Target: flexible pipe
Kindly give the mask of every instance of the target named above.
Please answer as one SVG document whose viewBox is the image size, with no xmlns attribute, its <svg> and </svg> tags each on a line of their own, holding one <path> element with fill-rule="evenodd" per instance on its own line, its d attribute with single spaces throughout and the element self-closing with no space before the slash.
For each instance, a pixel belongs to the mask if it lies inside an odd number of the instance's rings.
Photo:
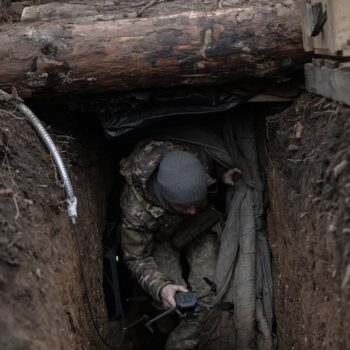
<svg viewBox="0 0 350 350">
<path fill-rule="evenodd" d="M 57 168 L 58 172 L 63 183 L 67 200 L 68 210 L 68 214 L 74 225 L 77 217 L 77 199 L 74 194 L 72 183 L 60 154 L 51 137 L 45 129 L 41 122 L 36 116 L 26 105 L 21 102 L 13 102 L 18 109 L 26 118 L 30 123 L 42 141 L 49 151 Z"/>
</svg>

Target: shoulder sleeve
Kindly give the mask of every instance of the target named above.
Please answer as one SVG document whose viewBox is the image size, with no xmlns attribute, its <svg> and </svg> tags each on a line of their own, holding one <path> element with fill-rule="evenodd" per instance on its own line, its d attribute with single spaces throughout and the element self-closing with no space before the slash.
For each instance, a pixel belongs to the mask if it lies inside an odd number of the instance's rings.
<svg viewBox="0 0 350 350">
<path fill-rule="evenodd" d="M 160 270 L 152 256 L 153 244 L 153 234 L 148 227 L 147 220 L 150 220 L 149 215 L 144 209 L 141 203 L 137 199 L 130 186 L 125 185 L 121 198 L 122 216 L 122 220 L 121 243 L 124 256 L 124 261 L 134 277 L 146 292 L 147 292 L 156 300 L 160 301 L 160 292 L 164 285 L 174 282 L 167 278 Z"/>
</svg>

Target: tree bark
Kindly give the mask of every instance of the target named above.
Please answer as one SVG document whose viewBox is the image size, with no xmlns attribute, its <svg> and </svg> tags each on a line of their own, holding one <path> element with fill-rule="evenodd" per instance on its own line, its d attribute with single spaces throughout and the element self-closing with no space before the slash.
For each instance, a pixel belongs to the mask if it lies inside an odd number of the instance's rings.
<svg viewBox="0 0 350 350">
<path fill-rule="evenodd" d="M 75 18 L 80 17 L 95 16 L 105 14 L 113 14 L 113 19 L 134 18 L 138 16 L 136 11 L 126 13 L 117 11 L 114 5 L 102 3 L 86 4 L 66 3 L 52 2 L 50 3 L 30 6 L 24 7 L 24 8 L 21 14 L 21 22 L 27 22 L 25 23 L 44 21 L 50 21 Z"/>
<path fill-rule="evenodd" d="M 53 2 L 53 3 L 25 7 L 21 15 L 21 22 L 30 23 L 28 22 L 47 21 L 70 18 L 91 16 L 99 14 L 98 10 L 92 5 L 64 3 Z"/>
<path fill-rule="evenodd" d="M 304 65 L 305 56 L 302 46 L 299 9 L 281 6 L 252 6 L 206 13 L 200 12 L 189 12 L 169 16 L 149 18 L 117 19 L 110 15 L 103 15 L 49 22 L 14 24 L 0 30 L 0 88 L 15 86 L 22 97 L 43 94 L 58 94 L 100 92 L 110 90 L 128 90 L 138 88 L 163 87 L 185 84 L 197 84 L 201 85 L 252 79 L 257 77 L 282 78 L 290 77 Z"/>
</svg>

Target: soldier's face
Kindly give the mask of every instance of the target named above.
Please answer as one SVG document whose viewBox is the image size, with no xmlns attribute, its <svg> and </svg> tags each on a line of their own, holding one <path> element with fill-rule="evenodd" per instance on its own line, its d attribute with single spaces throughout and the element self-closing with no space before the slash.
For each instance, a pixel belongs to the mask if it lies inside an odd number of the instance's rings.
<svg viewBox="0 0 350 350">
<path fill-rule="evenodd" d="M 183 204 L 171 203 L 170 204 L 174 210 L 178 213 L 180 213 L 186 215 L 193 215 L 195 214 L 205 207 L 207 202 L 206 199 L 207 198 L 205 198 L 198 201 L 190 203 Z"/>
</svg>

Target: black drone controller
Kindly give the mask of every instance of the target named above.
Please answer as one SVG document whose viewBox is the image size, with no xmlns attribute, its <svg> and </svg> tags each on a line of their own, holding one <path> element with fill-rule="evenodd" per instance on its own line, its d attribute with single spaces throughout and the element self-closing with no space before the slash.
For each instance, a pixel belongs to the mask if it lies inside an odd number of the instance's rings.
<svg viewBox="0 0 350 350">
<path fill-rule="evenodd" d="M 210 286 L 210 292 L 201 296 L 198 298 L 190 291 L 186 292 L 177 292 L 175 295 L 175 300 L 176 306 L 166 311 L 151 319 L 148 315 L 144 315 L 139 319 L 127 327 L 123 328 L 126 330 L 142 322 L 146 322 L 145 326 L 151 333 L 155 333 L 152 327 L 153 324 L 166 316 L 176 312 L 180 314 L 180 318 L 186 320 L 190 320 L 196 317 L 196 313 L 195 312 L 198 306 L 198 300 L 216 294 L 216 284 L 210 280 L 208 278 L 204 277 L 205 282 Z M 213 305 L 199 305 L 207 310 L 211 309 L 229 312 L 232 316 L 233 314 L 234 307 L 232 303 L 225 302 L 221 302 Z"/>
<path fill-rule="evenodd" d="M 195 309 L 198 305 L 198 301 L 197 298 L 192 292 L 188 291 L 189 292 L 177 292 L 175 295 L 176 309 L 181 313 L 186 313 L 188 312 L 193 313 Z"/>
<path fill-rule="evenodd" d="M 154 333 L 152 326 L 152 324 L 165 317 L 170 314 L 174 313 L 177 310 L 180 314 L 180 318 L 188 320 L 196 316 L 194 313 L 196 308 L 198 304 L 197 298 L 192 292 L 188 291 L 189 292 L 176 292 L 175 297 L 176 306 L 164 312 L 150 320 L 145 324 L 146 328 L 152 333 Z"/>
</svg>

